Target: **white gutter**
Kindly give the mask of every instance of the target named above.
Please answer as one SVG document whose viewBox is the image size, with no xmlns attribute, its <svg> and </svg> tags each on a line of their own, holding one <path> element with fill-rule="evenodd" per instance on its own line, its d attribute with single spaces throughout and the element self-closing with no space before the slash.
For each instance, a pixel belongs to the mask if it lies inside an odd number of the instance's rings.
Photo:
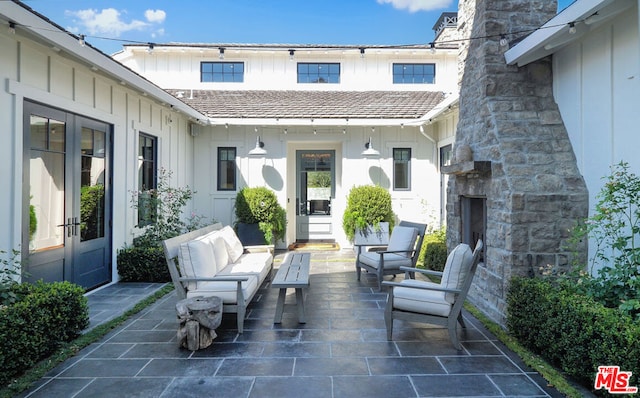
<svg viewBox="0 0 640 398">
<path fill-rule="evenodd" d="M 17 32 L 47 45 L 59 52 L 63 52 L 97 72 L 102 73 L 141 94 L 153 98 L 160 103 L 165 103 L 174 110 L 181 112 L 199 123 L 206 123 L 207 117 L 166 92 L 140 75 L 119 63 L 100 51 L 88 45 L 81 46 L 77 37 L 12 1 L 0 1 L 0 15 L 8 21 L 15 23 Z"/>
<path fill-rule="evenodd" d="M 315 119 L 307 118 L 295 118 L 291 119 L 285 118 L 209 118 L 209 125 L 232 125 L 255 126 L 275 126 L 279 125 L 284 126 L 319 126 L 323 127 L 330 126 L 342 126 L 346 127 L 353 126 L 370 126 L 374 127 L 381 126 L 400 126 L 419 125 L 419 119 L 388 119 L 362 118 L 358 119 L 348 118 L 319 118 Z"/>
</svg>

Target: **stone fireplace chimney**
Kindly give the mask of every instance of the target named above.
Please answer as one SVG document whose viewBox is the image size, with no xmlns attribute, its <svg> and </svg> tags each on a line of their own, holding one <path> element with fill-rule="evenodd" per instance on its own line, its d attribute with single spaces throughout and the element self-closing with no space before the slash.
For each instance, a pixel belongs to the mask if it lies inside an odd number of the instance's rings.
<svg viewBox="0 0 640 398">
<path fill-rule="evenodd" d="M 447 241 L 449 249 L 461 241 L 473 245 L 479 237 L 485 241 L 484 261 L 478 269 L 469 297 L 476 306 L 498 323 L 505 325 L 506 295 L 510 277 L 517 275 L 537 275 L 544 266 L 562 267 L 569 264 L 573 251 L 567 247 L 567 240 L 576 221 L 588 215 L 588 195 L 585 183 L 578 169 L 575 156 L 552 91 L 552 76 L 550 58 L 520 68 L 506 65 L 503 54 L 508 47 L 500 44 L 501 35 L 511 43 L 527 33 L 511 36 L 510 32 L 533 31 L 556 14 L 557 0 L 459 0 L 458 29 L 462 40 L 459 50 L 460 113 L 454 148 L 454 161 L 442 171 L 450 175 L 447 211 Z"/>
</svg>

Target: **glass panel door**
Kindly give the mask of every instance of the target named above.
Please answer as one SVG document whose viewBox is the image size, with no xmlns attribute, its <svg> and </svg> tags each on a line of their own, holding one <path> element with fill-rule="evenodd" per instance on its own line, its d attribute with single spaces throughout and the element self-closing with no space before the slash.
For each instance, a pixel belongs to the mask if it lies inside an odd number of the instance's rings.
<svg viewBox="0 0 640 398">
<path fill-rule="evenodd" d="M 331 202 L 335 194 L 334 174 L 335 150 L 297 151 L 297 190 L 296 205 L 296 241 L 321 240 L 332 240 L 333 220 L 331 209 Z"/>
<path fill-rule="evenodd" d="M 24 126 L 25 130 L 24 139 L 25 156 L 23 165 L 26 184 L 23 189 L 23 222 L 22 255 L 27 267 L 26 281 L 69 281 L 90 288 L 110 281 L 111 257 L 110 233 L 108 223 L 111 216 L 110 210 L 108 168 L 110 134 L 108 125 L 33 103 L 25 102 Z"/>
<path fill-rule="evenodd" d="M 76 240 L 74 259 L 74 280 L 83 286 L 92 287 L 101 284 L 110 279 L 110 243 L 107 220 L 110 220 L 110 208 L 107 194 L 109 186 L 108 171 L 108 149 L 110 145 L 110 138 L 107 124 L 83 118 L 78 117 L 78 129 L 80 133 L 80 141 L 79 150 L 76 157 L 79 161 L 78 171 L 74 176 L 76 185 L 74 202 L 78 204 L 78 208 L 74 209 L 74 214 L 79 214 L 79 220 L 74 216 L 74 236 Z"/>
<path fill-rule="evenodd" d="M 65 196 L 66 188 L 69 181 L 67 165 L 67 154 L 70 146 L 67 136 L 67 115 L 62 112 L 47 109 L 38 105 L 26 103 L 24 120 L 25 132 L 25 154 L 24 158 L 25 180 L 29 182 L 23 188 L 24 203 L 28 204 L 23 215 L 23 259 L 28 256 L 27 280 L 34 280 L 42 279 L 47 282 L 64 280 L 70 276 L 65 267 L 65 260 L 68 250 L 68 244 L 72 232 L 69 226 L 72 222 L 70 203 Z"/>
</svg>

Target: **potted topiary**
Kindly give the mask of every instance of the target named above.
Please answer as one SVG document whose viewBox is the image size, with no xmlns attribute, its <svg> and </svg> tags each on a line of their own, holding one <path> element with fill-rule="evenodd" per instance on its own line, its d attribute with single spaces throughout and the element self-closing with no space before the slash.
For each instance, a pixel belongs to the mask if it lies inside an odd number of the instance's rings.
<svg viewBox="0 0 640 398">
<path fill-rule="evenodd" d="M 285 236 L 286 220 L 286 213 L 284 208 L 280 205 L 274 192 L 265 187 L 245 187 L 240 190 L 236 196 L 235 209 L 236 221 L 235 225 L 238 236 L 244 246 L 251 245 L 273 244 L 279 240 L 283 240 Z"/>
<path fill-rule="evenodd" d="M 392 210 L 391 199 L 390 193 L 385 189 L 379 186 L 367 185 L 356 186 L 351 189 L 347 198 L 347 206 L 343 215 L 343 228 L 348 239 L 353 242 L 358 234 L 364 241 L 377 241 L 381 244 L 384 244 L 384 237 L 388 237 L 389 231 L 393 228 L 395 216 Z"/>
</svg>

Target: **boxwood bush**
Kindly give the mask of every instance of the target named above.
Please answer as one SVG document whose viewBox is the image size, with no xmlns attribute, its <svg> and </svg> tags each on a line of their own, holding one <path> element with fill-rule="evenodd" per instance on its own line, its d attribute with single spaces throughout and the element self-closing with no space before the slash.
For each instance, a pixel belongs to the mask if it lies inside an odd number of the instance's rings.
<svg viewBox="0 0 640 398">
<path fill-rule="evenodd" d="M 598 366 L 610 365 L 619 366 L 624 371 L 632 371 L 633 375 L 629 385 L 636 387 L 639 383 L 638 374 L 640 367 L 640 322 L 614 308 L 608 308 L 576 290 L 574 286 L 564 283 L 555 284 L 547 279 L 517 277 L 512 279 L 507 297 L 507 328 L 522 344 L 561 369 L 586 387 L 593 389 Z"/>
<path fill-rule="evenodd" d="M 286 230 L 286 211 L 279 203 L 276 194 L 268 188 L 264 187 L 243 187 L 237 194 L 235 204 L 236 223 L 258 224 L 265 237 L 264 241 L 268 244 L 279 241 L 284 239 Z"/>
<path fill-rule="evenodd" d="M 172 280 L 167 266 L 162 247 L 154 246 L 131 246 L 119 250 L 117 257 L 117 263 L 118 273 L 122 282 L 168 282 Z"/>
<path fill-rule="evenodd" d="M 89 312 L 84 291 L 80 286 L 67 282 L 61 282 L 49 283 L 39 282 L 35 284 L 15 284 L 12 288 L 15 292 L 17 300 L 13 304 L 0 307 L 0 384 L 7 385 L 14 377 L 19 375 L 45 357 L 51 354 L 63 344 L 76 338 L 89 324 Z"/>
<path fill-rule="evenodd" d="M 381 222 L 389 222 L 389 230 L 391 231 L 394 225 L 395 216 L 392 210 L 391 196 L 389 191 L 379 186 L 367 185 L 356 186 L 351 189 L 347 197 L 347 206 L 343 215 L 343 229 L 348 239 L 353 241 L 356 229 L 364 229 L 369 225 L 377 226 Z"/>
<path fill-rule="evenodd" d="M 424 268 L 442 272 L 444 268 L 447 258 L 446 235 L 446 231 L 444 227 L 443 228 L 426 234 L 422 246 L 418 261 Z"/>
</svg>

